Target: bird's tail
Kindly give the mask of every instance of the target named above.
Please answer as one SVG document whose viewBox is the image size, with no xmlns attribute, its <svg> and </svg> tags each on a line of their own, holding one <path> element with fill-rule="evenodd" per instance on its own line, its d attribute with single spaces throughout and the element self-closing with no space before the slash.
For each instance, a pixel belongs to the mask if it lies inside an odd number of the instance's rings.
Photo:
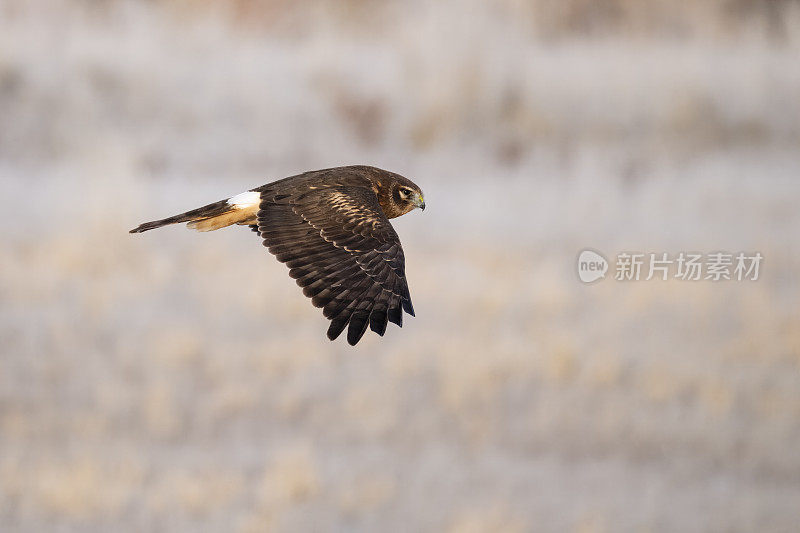
<svg viewBox="0 0 800 533">
<path fill-rule="evenodd" d="M 173 224 L 186 222 L 188 227 L 200 231 L 210 231 L 218 229 L 234 224 L 255 224 L 260 201 L 260 193 L 252 191 L 248 191 L 228 199 L 219 201 L 184 213 L 163 219 L 144 223 L 131 230 L 130 233 L 139 233 L 164 226 Z"/>
</svg>

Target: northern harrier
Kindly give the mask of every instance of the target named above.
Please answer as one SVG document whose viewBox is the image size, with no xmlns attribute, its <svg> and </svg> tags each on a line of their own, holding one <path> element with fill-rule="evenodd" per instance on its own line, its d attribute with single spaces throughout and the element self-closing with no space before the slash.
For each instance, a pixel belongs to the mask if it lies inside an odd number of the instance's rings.
<svg viewBox="0 0 800 533">
<path fill-rule="evenodd" d="M 234 224 L 247 225 L 259 234 L 268 250 L 289 267 L 289 274 L 331 322 L 326 335 L 333 341 L 348 327 L 347 341 L 353 346 L 360 340 L 368 326 L 382 337 L 389 321 L 402 327 L 403 310 L 415 316 L 405 276 L 404 255 L 398 236 L 389 221 L 418 207 L 424 210 L 425 204 L 420 188 L 403 176 L 370 166 L 348 166 L 308 172 L 273 182 L 218 202 L 171 217 L 141 224 L 129 233 L 138 233 L 170 224 L 186 222 L 188 227 L 201 231 L 211 231 Z"/>
</svg>

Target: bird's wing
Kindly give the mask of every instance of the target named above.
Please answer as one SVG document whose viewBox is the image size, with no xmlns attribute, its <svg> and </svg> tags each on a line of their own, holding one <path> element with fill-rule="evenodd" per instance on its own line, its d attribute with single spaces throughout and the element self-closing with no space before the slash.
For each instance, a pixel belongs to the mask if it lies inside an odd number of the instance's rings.
<svg viewBox="0 0 800 533">
<path fill-rule="evenodd" d="M 331 320 L 327 335 L 333 341 L 349 325 L 347 340 L 352 346 L 359 341 L 368 326 L 379 335 L 384 335 L 388 320 L 402 327 L 402 310 L 414 315 L 405 275 L 404 255 L 398 236 L 383 212 L 375 194 L 370 188 L 353 185 L 292 190 L 285 194 L 274 191 L 264 191 L 258 217 L 258 230 L 270 252 L 289 267 L 289 273 L 316 307 L 322 308 L 324 316 Z"/>
</svg>

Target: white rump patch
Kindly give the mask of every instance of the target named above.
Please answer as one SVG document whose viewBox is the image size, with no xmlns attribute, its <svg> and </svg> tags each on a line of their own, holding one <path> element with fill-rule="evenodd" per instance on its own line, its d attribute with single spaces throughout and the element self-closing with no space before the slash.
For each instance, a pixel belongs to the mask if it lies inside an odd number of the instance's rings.
<svg viewBox="0 0 800 533">
<path fill-rule="evenodd" d="M 227 203 L 237 209 L 245 209 L 259 206 L 260 202 L 260 192 L 248 191 L 234 196 L 227 200 Z"/>
</svg>

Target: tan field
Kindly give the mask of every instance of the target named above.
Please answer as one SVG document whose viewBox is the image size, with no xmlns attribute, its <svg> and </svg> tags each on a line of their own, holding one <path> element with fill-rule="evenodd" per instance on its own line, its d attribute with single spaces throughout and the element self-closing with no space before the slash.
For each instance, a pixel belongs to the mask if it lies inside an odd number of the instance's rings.
<svg viewBox="0 0 800 533">
<path fill-rule="evenodd" d="M 604 532 L 797 531 L 800 515 L 800 4 L 710 0 L 675 7 L 666 2 L 368 2 L 38 1 L 0 0 L 0 460 L 0 531 L 259 531 Z M 201 234 L 178 226 L 135 236 L 127 231 L 141 222 L 172 215 L 304 170 L 356 163 L 371 164 L 401 173 L 422 186 L 428 207 L 393 221 L 405 249 L 409 283 L 417 315 L 380 338 L 369 332 L 356 348 L 324 337 L 328 323 L 246 227 Z M 614 259 L 619 253 L 760 252 L 764 258 L 757 281 L 616 281 L 613 264 L 605 279 L 590 285 L 579 282 L 575 258 L 587 247 Z"/>
</svg>

